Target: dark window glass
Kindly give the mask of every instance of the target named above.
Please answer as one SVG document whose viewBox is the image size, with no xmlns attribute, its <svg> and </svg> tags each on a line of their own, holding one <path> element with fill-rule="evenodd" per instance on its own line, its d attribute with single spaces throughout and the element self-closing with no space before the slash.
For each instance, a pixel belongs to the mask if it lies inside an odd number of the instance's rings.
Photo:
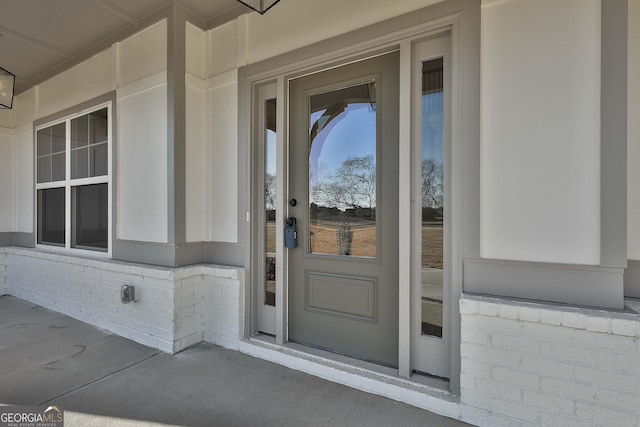
<svg viewBox="0 0 640 427">
<path fill-rule="evenodd" d="M 107 108 L 93 112 L 89 114 L 90 137 L 90 143 L 95 144 L 108 141 L 108 127 Z"/>
<path fill-rule="evenodd" d="M 87 115 L 71 120 L 71 148 L 73 149 L 86 146 L 89 142 L 88 117 Z"/>
<path fill-rule="evenodd" d="M 76 149 L 71 152 L 71 164 L 72 168 L 71 173 L 71 178 L 76 179 L 85 178 L 89 176 L 88 171 L 88 148 L 82 148 L 80 149 Z"/>
<path fill-rule="evenodd" d="M 74 247 L 85 247 L 92 248 L 107 249 L 108 231 L 108 184 L 98 184 L 74 187 L 73 189 L 73 202 L 75 214 L 74 219 L 72 240 L 74 241 Z"/>
<path fill-rule="evenodd" d="M 89 160 L 90 172 L 90 176 L 94 177 L 99 176 L 107 175 L 108 171 L 108 147 L 107 143 L 102 143 L 90 147 L 90 156 Z"/>
<path fill-rule="evenodd" d="M 48 189 L 38 190 L 38 225 L 38 243 L 43 243 L 60 245 L 64 245 L 65 239 L 65 188 Z"/>
</svg>

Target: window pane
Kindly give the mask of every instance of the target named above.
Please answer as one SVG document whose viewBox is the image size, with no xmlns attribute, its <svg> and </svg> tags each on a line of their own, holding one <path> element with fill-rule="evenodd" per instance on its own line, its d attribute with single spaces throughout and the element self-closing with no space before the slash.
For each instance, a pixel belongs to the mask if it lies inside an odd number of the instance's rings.
<svg viewBox="0 0 640 427">
<path fill-rule="evenodd" d="M 79 186 L 73 188 L 73 203 L 75 207 L 73 222 L 74 223 L 73 232 L 73 247 L 83 247 L 101 249 L 106 250 L 108 237 L 108 184 L 97 184 L 93 185 Z"/>
<path fill-rule="evenodd" d="M 88 116 L 85 115 L 72 120 L 71 123 L 71 149 L 81 147 L 88 145 L 89 141 Z"/>
<path fill-rule="evenodd" d="M 65 162 L 65 153 L 55 154 L 51 156 L 52 166 L 52 181 L 61 181 L 66 179 Z"/>
<path fill-rule="evenodd" d="M 264 300 L 267 305 L 275 306 L 276 284 L 275 277 L 276 271 L 276 202 L 277 198 L 276 185 L 276 100 L 272 99 L 265 102 L 265 128 L 264 133 L 265 175 L 264 177 L 265 211 L 265 295 Z"/>
<path fill-rule="evenodd" d="M 37 155 L 40 156 L 46 155 L 51 153 L 51 140 L 52 138 L 51 134 L 52 130 L 49 126 L 49 128 L 42 129 L 37 132 Z"/>
<path fill-rule="evenodd" d="M 107 108 L 89 114 L 90 132 L 90 143 L 94 144 L 107 141 L 108 137 Z"/>
<path fill-rule="evenodd" d="M 88 177 L 88 148 L 82 148 L 71 151 L 71 165 L 72 169 L 71 178 L 74 179 L 84 178 Z"/>
<path fill-rule="evenodd" d="M 376 199 L 376 169 L 377 129 L 375 81 L 310 96 L 309 172 L 310 245 L 308 249 L 310 253 L 347 256 L 376 257 L 377 250 Z"/>
<path fill-rule="evenodd" d="M 66 151 L 66 130 L 65 123 L 61 123 L 52 127 L 52 153 L 58 153 Z"/>
<path fill-rule="evenodd" d="M 37 166 L 38 170 L 37 175 L 37 182 L 40 183 L 51 182 L 52 175 L 51 174 L 51 160 L 52 160 L 50 155 L 43 157 L 37 159 Z"/>
<path fill-rule="evenodd" d="M 61 245 L 65 243 L 65 188 L 53 188 L 55 189 L 38 190 L 38 243 Z"/>
<path fill-rule="evenodd" d="M 104 143 L 89 147 L 90 153 L 90 177 L 107 175 L 108 171 L 108 148 L 107 143 Z"/>
<path fill-rule="evenodd" d="M 443 305 L 444 253 L 443 249 L 444 217 L 444 172 L 443 168 L 444 148 L 444 96 L 443 59 L 440 59 L 423 62 L 422 95 L 422 160 L 421 164 L 422 204 L 422 334 L 442 337 L 443 315 Z"/>
</svg>

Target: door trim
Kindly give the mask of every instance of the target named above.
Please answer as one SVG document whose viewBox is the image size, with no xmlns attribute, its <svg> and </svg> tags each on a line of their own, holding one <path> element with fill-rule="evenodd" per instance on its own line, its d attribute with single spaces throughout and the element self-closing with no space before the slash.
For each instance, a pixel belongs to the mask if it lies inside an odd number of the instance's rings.
<svg viewBox="0 0 640 427">
<path fill-rule="evenodd" d="M 289 79 L 394 50 L 401 51 L 400 110 L 400 161 L 410 159 L 410 114 L 405 114 L 411 97 L 410 69 L 411 65 L 411 44 L 448 31 L 452 36 L 452 59 L 455 65 L 452 71 L 452 138 L 459 142 L 459 156 L 463 167 L 456 179 L 462 183 L 463 192 L 459 197 L 464 207 L 460 215 L 465 234 L 455 230 L 452 239 L 459 248 L 459 258 L 453 260 L 450 322 L 452 326 L 451 349 L 450 389 L 456 395 L 460 389 L 460 314 L 457 306 L 462 290 L 462 257 L 479 258 L 479 203 L 480 47 L 480 5 L 478 1 L 460 0 L 447 0 L 437 4 L 263 61 L 241 68 L 239 72 L 240 119 L 239 126 L 240 143 L 250 147 L 252 94 L 255 87 L 268 81 L 277 81 L 279 129 L 287 129 L 287 83 Z M 410 245 L 403 244 L 400 248 L 399 295 L 400 299 L 399 376 L 411 377 L 411 357 L 410 353 L 411 323 L 409 310 L 402 310 L 411 304 L 411 278 Z M 283 345 L 287 340 L 286 279 L 286 261 L 281 252 L 276 258 L 282 267 L 277 274 L 277 303 L 281 307 L 276 314 L 277 344 Z M 278 138 L 278 173 L 283 175 L 280 182 L 286 182 L 285 160 L 288 149 L 286 142 L 287 135 Z M 286 216 L 285 185 L 279 185 L 278 238 L 283 234 L 282 225 Z M 410 214 L 403 212 L 401 218 L 409 219 L 399 230 L 401 242 L 410 240 Z M 252 277 L 251 258 L 255 250 L 248 240 L 246 248 L 246 261 L 247 277 Z M 246 158 L 240 158 L 241 167 L 251 182 L 252 171 Z M 400 204 L 410 202 L 410 190 L 400 188 Z M 245 337 L 255 333 L 247 320 Z M 257 214 L 253 209 L 252 196 L 247 196 L 252 216 Z M 410 176 L 403 174 L 400 179 L 408 180 Z M 248 320 L 252 311 L 246 310 Z"/>
</svg>

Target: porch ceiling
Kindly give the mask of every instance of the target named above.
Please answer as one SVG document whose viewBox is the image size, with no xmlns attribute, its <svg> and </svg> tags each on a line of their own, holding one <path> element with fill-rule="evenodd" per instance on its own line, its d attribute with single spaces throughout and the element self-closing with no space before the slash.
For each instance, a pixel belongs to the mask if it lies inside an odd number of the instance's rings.
<svg viewBox="0 0 640 427">
<path fill-rule="evenodd" d="M 143 24 L 145 19 L 172 3 L 178 3 L 201 19 L 207 29 L 234 18 L 250 10 L 233 0 L 29 0 L 0 0 L 0 66 L 8 70 L 16 75 L 16 94 L 23 92 L 91 55 L 107 47 L 118 39 L 118 34 L 126 34 L 136 27 Z"/>
</svg>

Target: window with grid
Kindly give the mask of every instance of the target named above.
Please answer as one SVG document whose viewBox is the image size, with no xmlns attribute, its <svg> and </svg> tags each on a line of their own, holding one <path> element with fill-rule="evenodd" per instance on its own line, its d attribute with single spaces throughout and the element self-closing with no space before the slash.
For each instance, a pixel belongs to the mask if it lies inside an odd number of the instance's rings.
<svg viewBox="0 0 640 427">
<path fill-rule="evenodd" d="M 73 116 L 61 121 L 36 129 L 37 175 L 37 244 L 104 251 L 109 250 L 110 222 L 109 196 L 111 137 L 111 109 L 109 104 L 88 112 Z"/>
</svg>

